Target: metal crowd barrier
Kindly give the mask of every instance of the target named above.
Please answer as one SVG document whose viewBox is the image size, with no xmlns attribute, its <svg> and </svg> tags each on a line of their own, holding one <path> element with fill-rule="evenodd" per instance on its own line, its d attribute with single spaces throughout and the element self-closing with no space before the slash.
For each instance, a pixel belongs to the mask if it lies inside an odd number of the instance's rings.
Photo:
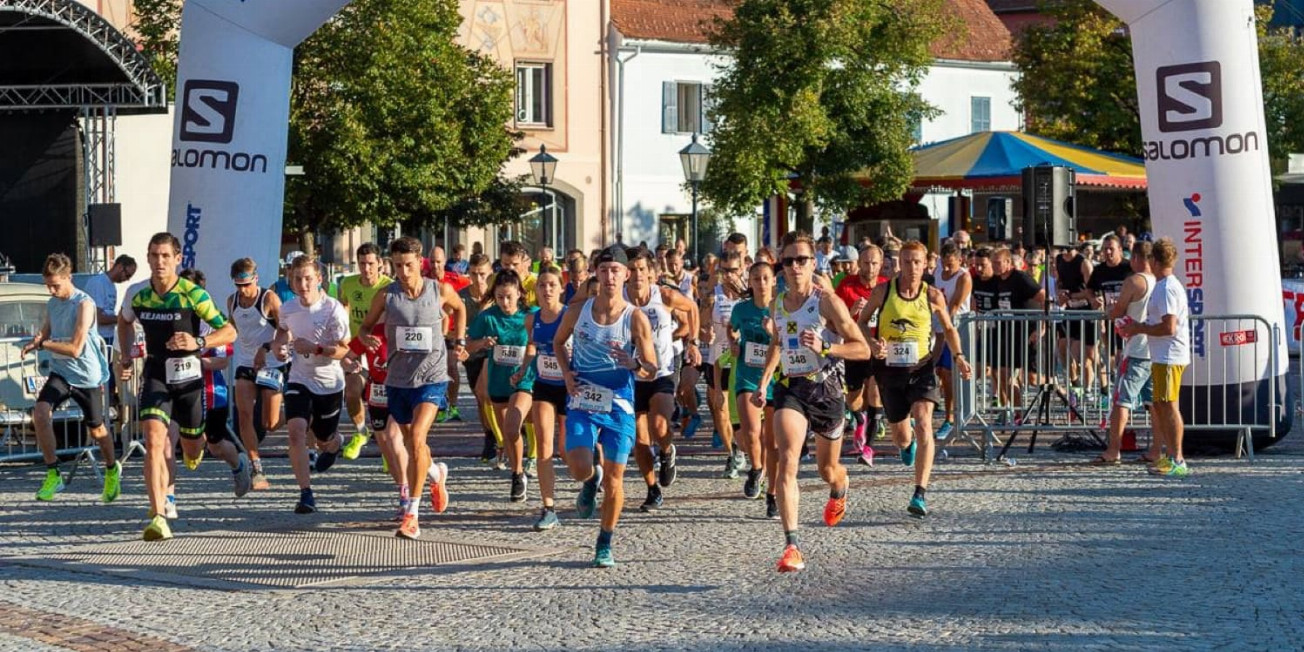
<svg viewBox="0 0 1304 652">
<path fill-rule="evenodd" d="M 1245 455 L 1250 462 L 1254 461 L 1254 430 L 1266 430 L 1270 439 L 1277 439 L 1277 406 L 1285 408 L 1286 397 L 1279 394 L 1276 379 L 1282 333 L 1279 327 L 1256 315 L 1228 315 L 1208 316 L 1191 316 L 1192 342 L 1201 341 L 1208 352 L 1208 364 L 1188 367 L 1184 373 L 1183 384 L 1195 389 L 1181 397 L 1179 404 L 1183 413 L 1192 415 L 1185 423 L 1185 431 L 1214 430 L 1233 430 L 1237 432 L 1236 457 Z M 1226 384 L 1212 382 L 1216 370 L 1221 377 L 1265 379 L 1254 383 L 1252 392 L 1248 395 L 1243 392 L 1244 383 Z"/>
</svg>

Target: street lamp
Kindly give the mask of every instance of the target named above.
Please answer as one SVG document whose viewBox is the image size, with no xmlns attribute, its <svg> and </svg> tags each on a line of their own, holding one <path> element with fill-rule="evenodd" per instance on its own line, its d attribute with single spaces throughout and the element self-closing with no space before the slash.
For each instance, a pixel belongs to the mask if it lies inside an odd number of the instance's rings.
<svg viewBox="0 0 1304 652">
<path fill-rule="evenodd" d="M 550 200 L 549 213 L 549 222 L 556 218 L 555 211 L 556 200 L 548 193 L 547 186 L 551 181 L 555 181 L 555 170 L 558 162 L 557 158 L 547 153 L 546 146 L 541 144 L 539 153 L 528 160 L 534 183 L 542 188 L 544 195 L 548 195 Z M 553 231 L 555 226 L 549 224 L 549 232 Z M 554 247 L 558 245 L 557 241 L 553 243 Z M 548 235 L 555 235 L 555 231 Z"/>
<path fill-rule="evenodd" d="M 679 152 L 685 177 L 691 187 L 692 193 L 692 206 L 691 223 L 693 246 L 693 258 L 694 266 L 700 265 L 698 237 L 698 195 L 700 183 L 704 180 L 711 155 L 710 151 L 698 142 L 698 134 L 694 133 L 692 137 L 692 142 Z"/>
</svg>

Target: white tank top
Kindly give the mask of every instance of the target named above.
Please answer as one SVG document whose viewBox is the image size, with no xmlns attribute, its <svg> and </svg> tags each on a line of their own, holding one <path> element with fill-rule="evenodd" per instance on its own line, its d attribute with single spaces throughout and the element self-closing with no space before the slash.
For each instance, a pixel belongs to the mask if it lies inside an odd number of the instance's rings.
<svg viewBox="0 0 1304 652">
<path fill-rule="evenodd" d="M 651 326 L 657 359 L 657 369 L 654 380 L 673 375 L 674 371 L 673 366 L 675 354 L 673 344 L 673 334 L 675 326 L 670 310 L 664 303 L 660 285 L 654 285 L 650 291 L 650 298 L 647 304 L 642 306 L 637 306 L 647 317 Z M 625 299 L 632 305 L 636 305 L 625 288 Z"/>
<path fill-rule="evenodd" d="M 837 361 L 833 358 L 820 356 L 818 351 L 814 351 L 799 344 L 800 333 L 809 330 L 817 331 L 823 341 L 830 344 L 842 342 L 841 336 L 830 330 L 820 310 L 821 291 L 817 286 L 802 305 L 792 312 L 788 312 L 784 306 L 787 290 L 779 294 L 775 304 L 774 321 L 781 349 L 781 365 L 784 375 L 790 377 L 806 377 L 813 376 L 835 365 Z"/>
<path fill-rule="evenodd" d="M 1153 292 L 1155 285 L 1154 276 L 1148 273 L 1140 274 L 1146 280 L 1147 288 L 1143 296 L 1129 304 L 1126 310 L 1126 319 L 1117 320 L 1124 323 L 1128 320 L 1144 324 L 1146 320 L 1147 304 Z M 1147 336 L 1137 334 L 1125 341 L 1123 352 L 1125 356 L 1149 360 L 1150 356 Z"/>
<path fill-rule="evenodd" d="M 968 275 L 968 270 L 962 266 L 958 272 L 947 281 L 944 277 L 944 272 L 939 271 L 934 278 L 934 286 L 943 292 L 949 309 L 955 297 L 961 277 Z M 963 297 L 957 310 L 950 315 L 953 325 L 957 325 L 959 316 L 969 312 L 969 297 Z M 941 332 L 940 324 L 935 315 L 933 318 L 934 332 Z"/>
<path fill-rule="evenodd" d="M 229 303 L 232 322 L 237 331 L 237 337 L 234 346 L 233 362 L 236 367 L 253 367 L 256 354 L 259 347 L 273 339 L 275 335 L 275 326 L 264 312 L 265 301 L 270 290 L 263 289 L 259 294 L 253 305 L 249 307 L 241 307 L 238 295 L 232 295 Z M 278 367 L 283 364 L 271 354 L 265 354 L 265 362 L 268 367 Z"/>
<path fill-rule="evenodd" d="M 733 309 L 742 299 L 729 298 L 722 287 L 718 284 L 715 289 L 711 318 L 713 333 L 713 339 L 708 351 L 706 363 L 715 364 L 729 345 L 730 338 L 729 331 L 729 326 Z"/>
</svg>

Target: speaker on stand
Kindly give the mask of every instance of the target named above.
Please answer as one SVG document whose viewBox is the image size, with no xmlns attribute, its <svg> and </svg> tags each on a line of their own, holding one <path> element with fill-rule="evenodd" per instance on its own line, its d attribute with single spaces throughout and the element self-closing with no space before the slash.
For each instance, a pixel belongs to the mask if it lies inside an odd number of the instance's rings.
<svg viewBox="0 0 1304 652">
<path fill-rule="evenodd" d="M 1076 245 L 1077 233 L 1075 198 L 1075 171 L 1071 168 L 1060 166 L 1042 165 L 1023 169 L 1022 175 L 1023 203 L 1022 240 L 1026 248 L 1031 249 L 1036 246 L 1053 247 L 1066 247 Z"/>
<path fill-rule="evenodd" d="M 121 214 L 121 205 L 117 203 L 88 204 L 89 238 L 89 247 L 102 249 L 98 256 L 91 255 L 92 260 L 97 260 L 104 269 L 86 271 L 107 271 L 112 264 L 110 248 L 122 245 Z"/>
<path fill-rule="evenodd" d="M 1007 197 L 992 197 L 988 199 L 986 216 L 987 238 L 988 242 L 1000 242 L 1012 240 L 1015 236 L 1014 230 L 1015 222 L 1013 211 L 1013 200 Z"/>
</svg>

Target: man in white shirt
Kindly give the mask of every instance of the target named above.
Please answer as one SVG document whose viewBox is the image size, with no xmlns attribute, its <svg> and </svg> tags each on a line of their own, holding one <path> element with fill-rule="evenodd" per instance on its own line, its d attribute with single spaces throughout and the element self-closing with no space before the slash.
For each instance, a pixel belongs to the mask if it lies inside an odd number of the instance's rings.
<svg viewBox="0 0 1304 652">
<path fill-rule="evenodd" d="M 97 330 L 106 343 L 113 344 L 116 331 L 118 306 L 116 284 L 127 282 L 133 277 L 137 269 L 137 263 L 131 256 L 120 255 L 108 271 L 91 277 L 86 283 L 85 291 L 95 302 L 97 309 Z"/>
</svg>

